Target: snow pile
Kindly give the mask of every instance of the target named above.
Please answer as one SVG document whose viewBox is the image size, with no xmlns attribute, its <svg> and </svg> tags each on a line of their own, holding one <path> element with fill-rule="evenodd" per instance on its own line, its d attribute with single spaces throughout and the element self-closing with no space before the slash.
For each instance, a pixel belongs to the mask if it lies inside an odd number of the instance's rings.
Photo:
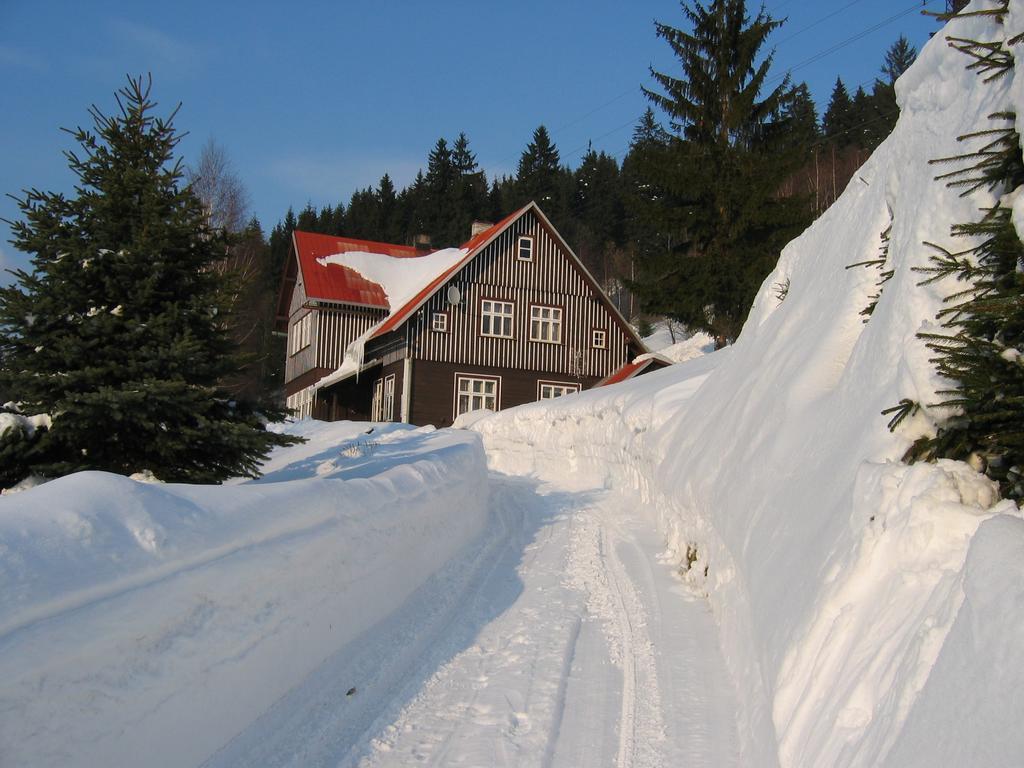
<svg viewBox="0 0 1024 768">
<path fill-rule="evenodd" d="M 401 610 L 416 590 L 461 552 L 474 549 L 487 520 L 487 477 L 478 436 L 386 424 L 367 434 L 365 425 L 303 423 L 293 428 L 311 441 L 273 454 L 264 480 L 223 487 L 145 484 L 107 473 L 86 472 L 55 480 L 29 492 L 0 499 L 0 760 L 5 765 L 195 765 L 209 757 L 328 659 L 337 655 L 344 685 L 362 691 L 379 672 L 346 668 L 343 663 L 382 644 L 375 626 Z"/>
<path fill-rule="evenodd" d="M 684 325 L 667 317 L 655 323 L 653 332 L 642 340 L 649 351 L 656 352 L 674 362 L 684 362 L 714 351 L 714 339 L 708 334 L 701 331 L 691 334 Z"/>
<path fill-rule="evenodd" d="M 390 310 L 387 316 L 358 337 L 346 348 L 343 363 L 335 371 L 315 382 L 318 389 L 362 371 L 365 343 L 392 314 L 403 307 L 440 275 L 450 269 L 467 255 L 468 249 L 447 248 L 419 257 L 393 257 L 383 254 L 354 251 L 330 255 L 316 260 L 323 266 L 337 265 L 353 270 L 366 279 L 381 286 L 389 302 Z"/>
<path fill-rule="evenodd" d="M 965 244 L 949 236 L 951 223 L 970 221 L 994 199 L 983 191 L 963 199 L 936 181 L 927 160 L 964 152 L 955 136 L 989 127 L 985 116 L 1008 109 L 1024 110 L 1024 76 L 1008 77 L 986 86 L 964 66 L 969 62 L 937 36 L 896 86 L 902 114 L 893 134 L 860 170 L 838 202 L 784 252 L 775 271 L 766 279 L 735 347 L 615 386 L 501 413 L 474 423 L 503 470 L 574 477 L 578 483 L 635 488 L 658 510 L 670 551 L 693 586 L 708 593 L 721 628 L 725 657 L 737 687 L 744 766 L 1016 765 L 1024 754 L 1023 687 L 1024 597 L 1021 579 L 1024 527 L 1014 504 L 996 501 L 994 485 L 964 465 L 948 461 L 908 467 L 898 462 L 910 442 L 930 427 L 927 408 L 891 435 L 880 412 L 905 397 L 931 404 L 942 386 L 916 333 L 934 327 L 935 314 L 956 283 L 918 285 L 929 255 L 924 239 L 959 251 Z M 1023 4 L 1015 0 L 1003 31 L 986 19 L 959 21 L 950 33 L 967 38 L 1008 37 L 1024 29 Z M 867 323 L 861 313 L 878 289 L 879 271 L 847 265 L 878 258 L 882 232 L 891 227 L 887 269 L 895 270 Z M 772 286 L 789 282 L 789 293 L 781 299 Z"/>
</svg>

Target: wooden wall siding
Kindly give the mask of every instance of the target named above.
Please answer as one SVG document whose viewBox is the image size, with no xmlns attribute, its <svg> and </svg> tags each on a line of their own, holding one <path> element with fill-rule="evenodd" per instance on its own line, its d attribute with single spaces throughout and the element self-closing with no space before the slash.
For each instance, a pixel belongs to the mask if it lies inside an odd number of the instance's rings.
<svg viewBox="0 0 1024 768">
<path fill-rule="evenodd" d="M 338 368 L 344 360 L 344 354 L 349 344 L 386 316 L 386 311 L 380 310 L 357 308 L 324 308 L 316 310 L 317 317 L 314 326 L 317 365 L 332 368 Z"/>
<path fill-rule="evenodd" d="M 455 363 L 414 361 L 412 372 L 412 404 L 411 423 L 420 426 L 431 424 L 439 428 L 451 425 L 453 421 L 455 392 L 455 376 L 461 374 L 500 377 L 500 408 L 504 410 L 519 405 L 537 401 L 538 380 L 581 384 L 582 389 L 588 389 L 599 380 L 591 376 L 575 380 L 569 379 L 557 372 L 543 371 L 494 370 L 486 367 Z"/>
<path fill-rule="evenodd" d="M 295 355 L 291 355 L 292 343 L 292 337 L 296 330 L 295 325 L 309 310 L 304 307 L 307 299 L 301 272 L 297 276 L 289 310 L 288 325 L 288 335 L 286 351 L 287 356 L 286 360 L 285 381 L 287 383 L 317 366 L 316 351 L 317 345 L 316 322 L 311 330 L 311 344 L 299 351 Z"/>
<path fill-rule="evenodd" d="M 628 339 L 570 257 L 561 250 L 531 211 L 511 226 L 447 284 L 459 286 L 463 299 L 456 308 L 447 303 L 447 286 L 441 288 L 410 322 L 415 359 L 557 373 L 574 377 L 605 377 L 629 360 Z M 513 339 L 484 337 L 479 334 L 481 299 L 509 300 L 515 304 Z M 562 341 L 559 345 L 529 341 L 531 303 L 562 307 Z M 519 261 L 516 256 L 516 240 L 521 234 L 534 237 L 533 261 Z M 432 314 L 444 310 L 449 314 L 447 333 L 431 331 Z M 594 328 L 605 329 L 608 335 L 605 349 L 592 349 L 592 332 Z"/>
</svg>

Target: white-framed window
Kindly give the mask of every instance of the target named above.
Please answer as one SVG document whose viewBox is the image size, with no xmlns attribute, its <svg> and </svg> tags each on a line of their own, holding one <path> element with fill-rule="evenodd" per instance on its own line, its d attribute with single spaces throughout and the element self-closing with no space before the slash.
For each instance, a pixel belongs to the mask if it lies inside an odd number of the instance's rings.
<svg viewBox="0 0 1024 768">
<path fill-rule="evenodd" d="M 481 303 L 481 320 L 480 335 L 505 338 L 512 338 L 513 330 L 514 306 L 512 302 L 483 299 Z"/>
<path fill-rule="evenodd" d="M 447 327 L 448 315 L 444 312 L 434 312 L 432 315 L 432 320 L 431 327 L 433 332 L 447 332 L 448 328 Z"/>
<path fill-rule="evenodd" d="M 315 400 L 315 391 L 313 387 L 307 387 L 286 398 L 286 405 L 296 418 L 305 418 L 311 416 L 313 407 Z"/>
<path fill-rule="evenodd" d="M 580 391 L 580 383 L 562 382 L 538 381 L 538 400 L 553 399 L 568 394 L 575 393 Z"/>
<path fill-rule="evenodd" d="M 548 343 L 561 343 L 562 335 L 562 308 L 540 305 L 530 305 L 530 340 Z"/>
<path fill-rule="evenodd" d="M 377 422 L 382 421 L 383 405 L 383 379 L 378 379 L 374 382 L 373 389 L 373 393 L 371 407 L 371 421 Z"/>
<path fill-rule="evenodd" d="M 517 238 L 516 253 L 517 259 L 521 261 L 533 261 L 534 239 L 530 236 L 524 235 Z"/>
<path fill-rule="evenodd" d="M 394 415 L 395 383 L 396 378 L 394 374 L 384 377 L 383 396 L 381 421 L 394 421 Z"/>
<path fill-rule="evenodd" d="M 396 378 L 395 374 L 391 374 L 374 382 L 371 406 L 371 421 L 394 421 L 395 386 Z"/>
<path fill-rule="evenodd" d="M 312 322 L 313 317 L 312 312 L 308 312 L 292 325 L 291 342 L 291 348 L 290 353 L 293 355 L 311 344 Z"/>
<path fill-rule="evenodd" d="M 603 329 L 593 329 L 592 336 L 592 346 L 597 349 L 605 349 L 607 346 L 607 331 Z"/>
<path fill-rule="evenodd" d="M 454 416 L 457 417 L 463 414 L 482 409 L 497 411 L 500 406 L 500 378 L 468 375 L 464 374 L 455 374 L 455 401 Z"/>
</svg>

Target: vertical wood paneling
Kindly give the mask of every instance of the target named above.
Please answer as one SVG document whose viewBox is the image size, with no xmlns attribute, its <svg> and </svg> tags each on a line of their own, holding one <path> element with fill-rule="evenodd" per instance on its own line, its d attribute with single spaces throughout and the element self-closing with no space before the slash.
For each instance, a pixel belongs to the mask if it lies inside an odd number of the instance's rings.
<svg viewBox="0 0 1024 768">
<path fill-rule="evenodd" d="M 605 377 L 627 361 L 628 339 L 570 258 L 547 233 L 533 213 L 528 213 L 511 226 L 448 283 L 459 286 L 463 300 L 454 308 L 446 303 L 447 286 L 441 288 L 425 305 L 411 325 L 415 356 L 423 360 L 560 373 L 570 376 Z M 510 301 L 515 307 L 513 340 L 479 336 L 480 303 L 483 298 Z M 563 308 L 562 343 L 558 345 L 529 341 L 531 303 L 558 306 Z M 534 257 L 532 262 L 518 261 L 514 244 L 520 234 L 534 237 Z M 431 331 L 432 313 L 448 311 L 448 332 Z M 607 330 L 607 349 L 591 349 L 593 328 Z"/>
</svg>

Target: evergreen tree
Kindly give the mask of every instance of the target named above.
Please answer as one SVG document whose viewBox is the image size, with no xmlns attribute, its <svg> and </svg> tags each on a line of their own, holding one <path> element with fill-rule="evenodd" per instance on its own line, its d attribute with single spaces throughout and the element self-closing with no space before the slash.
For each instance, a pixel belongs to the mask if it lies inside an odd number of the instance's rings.
<svg viewBox="0 0 1024 768">
<path fill-rule="evenodd" d="M 397 199 L 395 187 L 389 175 L 385 173 L 380 180 L 376 193 L 378 204 L 378 239 L 385 242 L 401 242 L 403 238 L 402 234 L 398 231 L 397 220 Z"/>
<path fill-rule="evenodd" d="M 850 118 L 851 126 L 848 143 L 852 143 L 861 148 L 869 150 L 873 149 L 870 137 L 870 129 L 873 125 L 873 121 L 877 116 L 874 111 L 874 105 L 862 86 L 858 86 L 851 103 Z"/>
<path fill-rule="evenodd" d="M 656 167 L 645 168 L 644 177 L 657 207 L 662 241 L 658 250 L 640 256 L 640 274 L 634 286 L 647 311 L 666 314 L 691 326 L 712 332 L 719 347 L 737 336 L 761 281 L 773 268 L 781 246 L 808 222 L 804 201 L 777 195 L 783 180 L 795 170 L 790 153 L 781 153 L 765 138 L 774 134 L 773 122 L 789 96 L 788 79 L 763 96 L 762 92 L 772 60 L 771 54 L 759 59 L 759 52 L 771 32 L 781 24 L 760 11 L 751 22 L 743 0 L 714 0 L 707 7 L 699 2 L 683 3 L 683 14 L 693 27 L 691 33 L 656 22 L 657 35 L 667 41 L 681 65 L 681 76 L 651 71 L 663 93 L 643 89 L 651 100 L 666 112 L 676 133 Z"/>
<path fill-rule="evenodd" d="M 894 85 L 899 76 L 903 74 L 913 63 L 917 54 L 916 49 L 910 45 L 906 37 L 901 35 L 893 45 L 887 51 L 881 71 L 888 85 Z"/>
<path fill-rule="evenodd" d="M 425 178 L 425 194 L 423 215 L 426 226 L 426 233 L 430 235 L 432 246 L 436 248 L 455 245 L 460 241 L 454 225 L 455 211 L 455 181 L 456 173 L 452 159 L 452 154 L 444 138 L 439 138 L 428 158 L 428 166 Z"/>
<path fill-rule="evenodd" d="M 840 146 L 844 146 L 853 142 L 854 138 L 849 134 L 854 125 L 852 112 L 853 106 L 848 92 L 841 78 L 838 77 L 822 120 L 822 134 Z"/>
<path fill-rule="evenodd" d="M 306 205 L 300 212 L 297 219 L 297 224 L 296 228 L 302 231 L 315 232 L 319 232 L 319 213 L 309 200 Z"/>
<path fill-rule="evenodd" d="M 517 205 L 523 205 L 534 200 L 549 216 L 557 219 L 561 213 L 559 184 L 560 162 L 558 150 L 552 142 L 545 126 L 541 125 L 533 132 L 532 139 L 520 157 L 516 178 Z"/>
<path fill-rule="evenodd" d="M 464 132 L 460 133 L 453 145 L 451 155 L 451 161 L 454 172 L 459 176 L 476 173 L 478 171 L 478 167 L 475 154 L 470 151 L 467 137 Z"/>
<path fill-rule="evenodd" d="M 455 209 L 452 234 L 455 242 L 462 242 L 469 238 L 471 224 L 475 220 L 488 218 L 488 187 L 485 175 L 479 168 L 474 154 L 470 151 L 468 140 L 464 133 L 460 133 L 453 145 L 452 154 L 452 163 L 455 174 L 454 205 Z"/>
<path fill-rule="evenodd" d="M 351 237 L 370 240 L 377 240 L 381 239 L 379 220 L 379 201 L 373 189 L 369 188 L 357 189 L 352 195 L 349 203 L 346 221 L 347 225 L 345 234 Z"/>
<path fill-rule="evenodd" d="M 791 144 L 805 148 L 817 140 L 820 136 L 816 107 L 806 81 L 794 88 L 790 98 L 783 107 L 781 116 L 784 130 L 788 140 Z"/>
<path fill-rule="evenodd" d="M 944 399 L 930 406 L 938 413 L 936 435 L 917 439 L 904 458 L 910 461 L 942 457 L 964 460 L 999 483 L 1002 494 L 1021 503 L 1024 498 L 1024 358 L 1020 350 L 1024 349 L 1024 245 L 1014 224 L 1012 209 L 1003 198 L 1008 193 L 1018 195 L 1024 186 L 1024 158 L 1014 112 L 994 112 L 977 132 L 959 138 L 974 143 L 974 151 L 934 162 L 959 166 L 938 177 L 965 196 L 983 188 L 986 199 L 996 198 L 977 221 L 952 225 L 951 236 L 969 238 L 970 246 L 957 253 L 931 243 L 934 252 L 925 283 L 954 276 L 962 284 L 947 299 L 937 318 L 949 332 L 918 334 L 935 354 L 936 370 L 955 386 L 936 393 Z M 1015 57 L 1007 40 L 990 41 L 993 36 L 987 34 L 985 43 L 959 39 L 957 48 L 972 58 L 971 66 L 987 83 L 1013 70 Z M 884 412 L 893 414 L 890 430 L 920 406 L 908 399 Z M 1000 25 L 1006 6 L 979 9 L 975 15 L 991 17 Z"/>
<path fill-rule="evenodd" d="M 264 430 L 264 415 L 279 419 L 283 413 L 231 398 L 221 383 L 238 369 L 222 314 L 228 302 L 220 274 L 212 266 L 225 255 L 225 243 L 208 226 L 203 205 L 182 182 L 182 165 L 172 157 L 180 138 L 168 118 L 155 117 L 149 89 L 139 78 L 118 92 L 119 113 L 111 118 L 92 108 L 95 132 L 80 128 L 73 133 L 82 153 L 66 153 L 78 181 L 74 197 L 31 190 L 18 202 L 23 218 L 13 224 L 14 245 L 32 256 L 32 272 L 16 271 L 16 284 L 0 290 L 0 382 L 15 395 L 24 413 L 51 417 L 49 428 L 5 432 L 0 451 L 22 457 L 19 471 L 54 476 L 88 468 L 130 474 L 147 469 L 165 481 L 217 482 L 233 475 L 255 476 L 270 447 L 295 441 Z"/>
</svg>

